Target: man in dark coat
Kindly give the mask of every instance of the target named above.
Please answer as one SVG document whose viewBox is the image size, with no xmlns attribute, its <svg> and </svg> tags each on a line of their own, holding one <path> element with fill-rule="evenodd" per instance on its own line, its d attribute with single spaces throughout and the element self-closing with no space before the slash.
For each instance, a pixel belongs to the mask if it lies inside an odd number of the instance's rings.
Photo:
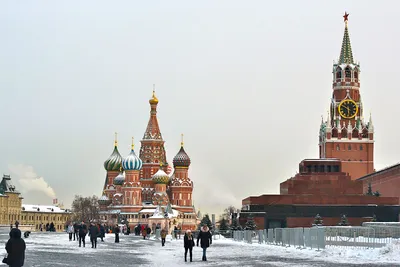
<svg viewBox="0 0 400 267">
<path fill-rule="evenodd" d="M 187 253 L 189 249 L 190 258 L 190 262 L 192 262 L 192 250 L 195 244 L 194 242 L 194 238 L 191 232 L 191 230 L 187 230 L 184 236 L 184 241 L 185 255 L 184 253 L 185 263 L 187 260 Z"/>
<path fill-rule="evenodd" d="M 6 250 L 8 254 L 7 259 L 7 263 L 9 266 L 16 267 L 21 267 L 24 265 L 25 253 L 26 246 L 24 241 L 21 237 L 21 232 L 18 228 L 13 228 L 10 232 L 9 234 L 10 238 L 6 244 Z"/>
<path fill-rule="evenodd" d="M 115 237 L 115 243 L 119 243 L 119 237 L 120 229 L 118 225 L 119 224 L 117 224 L 114 229 Z"/>
<path fill-rule="evenodd" d="M 97 238 L 100 233 L 99 229 L 97 225 L 93 223 L 91 223 L 91 225 L 89 229 L 89 233 L 91 244 L 92 244 L 92 248 L 97 248 Z"/>
<path fill-rule="evenodd" d="M 103 238 L 105 237 L 105 229 L 104 225 L 100 224 L 99 223 L 100 234 L 101 242 L 104 242 Z"/>
<path fill-rule="evenodd" d="M 79 247 L 81 247 L 81 243 L 83 243 L 83 247 L 85 247 L 85 238 L 87 233 L 87 229 L 88 230 L 86 225 L 85 224 L 83 220 L 81 224 L 79 227 Z"/>
<path fill-rule="evenodd" d="M 202 261 L 207 261 L 206 254 L 206 250 L 212 243 L 212 236 L 207 225 L 203 225 L 203 226 L 200 231 L 197 238 L 197 246 L 199 246 L 199 239 L 203 250 L 203 254 Z"/>
<path fill-rule="evenodd" d="M 73 226 L 74 230 L 73 238 L 75 238 L 72 240 L 76 241 L 74 240 L 78 241 L 79 239 L 78 233 L 79 231 L 79 226 L 77 222 L 75 222 Z"/>
</svg>

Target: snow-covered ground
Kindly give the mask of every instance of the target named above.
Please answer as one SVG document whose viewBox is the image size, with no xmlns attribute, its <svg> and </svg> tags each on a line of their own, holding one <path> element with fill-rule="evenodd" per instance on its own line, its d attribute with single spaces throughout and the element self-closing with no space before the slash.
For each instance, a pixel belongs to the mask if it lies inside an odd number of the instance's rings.
<svg viewBox="0 0 400 267">
<path fill-rule="evenodd" d="M 208 262 L 201 262 L 202 249 L 196 246 L 193 251 L 194 257 L 194 262 L 184 262 L 183 255 L 183 239 L 173 240 L 168 235 L 166 244 L 163 248 L 160 241 L 154 239 L 144 240 L 140 237 L 122 235 L 119 244 L 114 244 L 114 235 L 108 233 L 104 242 L 98 242 L 98 249 L 92 249 L 88 238 L 86 238 L 87 244 L 85 248 L 79 248 L 76 241 L 68 241 L 67 233 L 32 233 L 30 237 L 25 239 L 27 246 L 25 267 L 80 266 L 169 266 L 174 267 L 191 265 L 200 266 L 292 266 L 300 267 L 307 266 L 322 266 L 326 267 L 335 266 L 400 266 L 400 241 L 395 241 L 386 247 L 375 249 L 344 247 L 329 247 L 320 251 L 308 249 L 298 249 L 291 247 L 286 248 L 280 246 L 261 244 L 248 244 L 241 242 L 236 242 L 231 239 L 222 239 L 214 240 L 212 245 L 207 252 Z M 8 238 L 8 233 L 2 232 L 0 236 L 0 243 L 5 243 Z M 1 258 L 5 251 L 0 249 Z"/>
</svg>

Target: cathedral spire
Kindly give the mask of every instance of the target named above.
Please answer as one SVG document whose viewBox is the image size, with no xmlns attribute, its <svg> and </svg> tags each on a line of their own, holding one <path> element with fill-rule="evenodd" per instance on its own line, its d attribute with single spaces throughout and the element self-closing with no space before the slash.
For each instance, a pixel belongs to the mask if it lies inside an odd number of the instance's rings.
<svg viewBox="0 0 400 267">
<path fill-rule="evenodd" d="M 155 94 L 155 89 L 153 84 L 153 92 L 152 97 L 149 101 L 151 108 L 150 113 L 150 117 L 146 130 L 144 134 L 143 140 L 149 139 L 162 140 L 161 132 L 160 131 L 156 114 L 157 114 L 157 106 L 159 101 Z"/>
<path fill-rule="evenodd" d="M 342 44 L 340 56 L 339 60 L 339 64 L 354 64 L 353 56 L 352 52 L 350 39 L 348 29 L 348 18 L 349 14 L 346 12 L 345 11 L 344 19 L 345 25 L 345 29 Z"/>
</svg>

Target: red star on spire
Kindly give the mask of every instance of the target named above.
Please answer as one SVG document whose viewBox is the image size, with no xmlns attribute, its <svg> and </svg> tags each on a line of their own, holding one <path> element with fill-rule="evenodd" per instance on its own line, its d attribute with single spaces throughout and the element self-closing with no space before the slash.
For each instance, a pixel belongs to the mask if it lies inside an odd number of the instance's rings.
<svg viewBox="0 0 400 267">
<path fill-rule="evenodd" d="M 347 20 L 348 22 L 348 17 L 349 15 L 346 11 L 344 17 L 343 15 L 345 23 Z"/>
</svg>

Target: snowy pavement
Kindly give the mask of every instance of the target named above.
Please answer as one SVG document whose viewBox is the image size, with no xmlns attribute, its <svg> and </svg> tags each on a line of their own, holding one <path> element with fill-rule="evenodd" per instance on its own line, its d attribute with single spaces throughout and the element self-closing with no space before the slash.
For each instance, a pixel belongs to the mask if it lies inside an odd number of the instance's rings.
<svg viewBox="0 0 400 267">
<path fill-rule="evenodd" d="M 229 239 L 214 240 L 212 245 L 207 252 L 208 262 L 201 262 L 202 250 L 196 246 L 193 251 L 193 263 L 183 261 L 183 240 L 172 240 L 168 235 L 166 244 L 163 248 L 160 241 L 152 239 L 146 240 L 132 235 L 128 236 L 121 235 L 119 244 L 114 244 L 114 235 L 108 233 L 104 242 L 98 242 L 98 249 L 92 249 L 89 238 L 86 238 L 87 244 L 85 248 L 79 248 L 77 241 L 68 241 L 67 233 L 33 233 L 25 240 L 27 244 L 25 267 L 44 267 L 67 266 L 79 267 L 84 266 L 108 267 L 115 266 L 164 266 L 169 267 L 194 265 L 195 266 L 294 266 L 298 267 L 309 266 L 322 266 L 326 267 L 347 266 L 361 266 L 365 267 L 380 266 L 400 266 L 400 242 L 378 249 L 343 248 L 335 247 L 329 247 L 321 251 L 306 249 L 286 248 L 278 246 L 262 244 L 247 244 Z M 0 236 L 0 243 L 5 244 L 8 238 L 8 233 L 2 232 Z M 0 256 L 4 256 L 5 250 L 0 250 Z"/>
</svg>

